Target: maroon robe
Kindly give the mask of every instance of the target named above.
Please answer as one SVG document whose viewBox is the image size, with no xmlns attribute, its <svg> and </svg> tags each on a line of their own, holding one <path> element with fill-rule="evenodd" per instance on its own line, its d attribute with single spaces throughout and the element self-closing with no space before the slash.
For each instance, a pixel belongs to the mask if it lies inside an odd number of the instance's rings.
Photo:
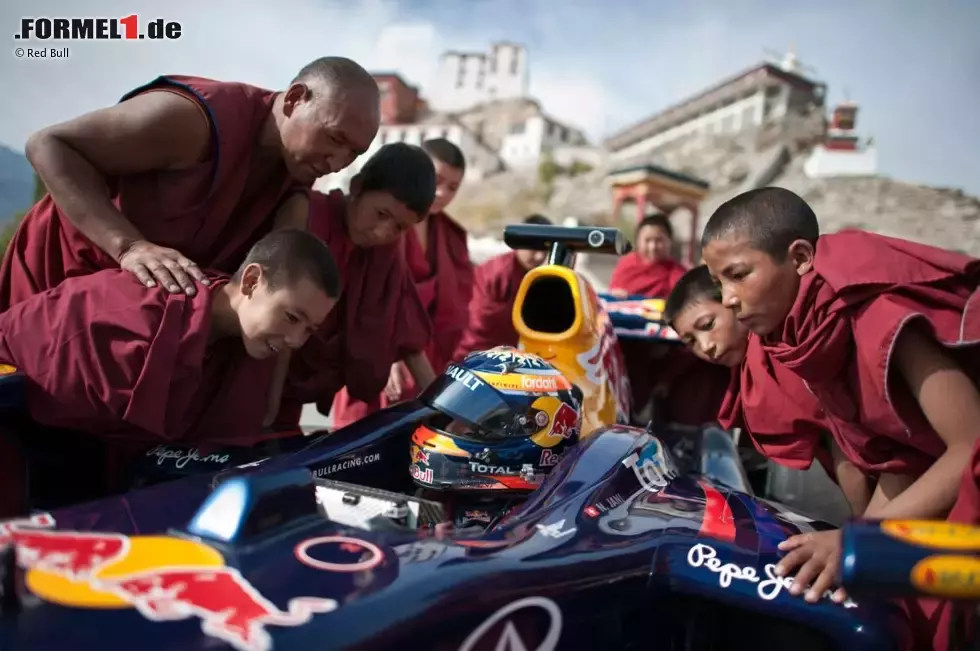
<svg viewBox="0 0 980 651">
<path fill-rule="evenodd" d="M 980 315 L 977 288 L 980 277 L 980 261 L 958 253 L 866 232 L 849 230 L 819 238 L 813 271 L 803 276 L 798 296 L 781 330 L 762 340 L 762 353 L 752 364 L 781 364 L 803 380 L 816 395 L 832 427 L 832 432 L 845 455 L 868 475 L 884 472 L 919 476 L 945 451 L 945 444 L 931 426 L 903 381 L 890 380 L 893 348 L 902 329 L 909 324 L 925 326 L 976 382 L 980 373 Z"/>
<path fill-rule="evenodd" d="M 892 377 L 890 362 L 895 344 L 904 326 L 914 323 L 928 331 L 975 381 L 980 373 L 980 316 L 977 286 L 980 281 L 980 261 L 961 254 L 903 240 L 854 230 L 819 237 L 813 270 L 802 278 L 797 298 L 781 330 L 762 340 L 762 353 L 752 363 L 756 370 L 764 363 L 781 364 L 804 381 L 819 399 L 836 441 L 848 459 L 869 476 L 884 472 L 920 477 L 945 451 L 945 444 L 931 426 L 904 382 Z M 945 649 L 950 604 L 934 599 L 904 600 L 919 648 Z M 973 499 L 967 487 L 951 514 L 950 518 L 976 518 Z M 752 400 L 766 401 L 765 394 L 757 394 Z"/>
<path fill-rule="evenodd" d="M 314 191 L 310 195 L 309 230 L 329 246 L 343 277 L 342 297 L 318 331 L 293 355 L 276 425 L 281 428 L 296 427 L 304 404 L 314 402 L 321 413 L 329 413 L 336 393 L 346 386 L 346 395 L 362 401 L 374 399 L 386 384 L 392 364 L 412 353 L 424 350 L 430 338 L 431 323 L 408 271 L 400 243 L 372 248 L 356 247 L 350 239 L 346 224 L 346 197 L 338 190 L 327 195 Z"/>
<path fill-rule="evenodd" d="M 789 370 L 766 359 L 758 337 L 750 337 L 745 359 L 740 367 L 731 371 L 731 382 L 718 415 L 719 422 L 727 429 L 741 427 L 758 451 L 767 458 L 786 467 L 803 470 L 809 468 L 814 459 L 818 459 L 833 478 L 836 474 L 830 453 L 824 444 L 824 437 L 830 434 L 830 426 L 815 395 L 809 391 L 804 383 Z"/>
<path fill-rule="evenodd" d="M 655 262 L 649 262 L 640 257 L 635 251 L 622 256 L 619 260 L 613 272 L 609 287 L 610 291 L 622 290 L 631 295 L 642 295 L 648 298 L 661 298 L 669 295 L 674 286 L 687 271 L 683 265 L 671 259 Z"/>
<path fill-rule="evenodd" d="M 0 315 L 0 360 L 16 367 L 28 378 L 25 399 L 30 416 L 41 425 L 87 432 L 103 438 L 151 443 L 185 441 L 235 440 L 259 435 L 272 362 L 249 359 L 239 338 L 219 340 L 209 346 L 212 294 L 227 283 L 226 277 L 212 276 L 215 281 L 192 297 L 143 286 L 131 273 L 116 268 L 68 279 L 59 286 L 18 303 Z M 207 411 L 219 407 L 225 394 L 231 394 L 230 415 L 205 420 L 235 425 L 224 431 L 198 427 Z"/>
<path fill-rule="evenodd" d="M 474 274 L 473 294 L 469 304 L 468 322 L 454 354 L 454 359 L 460 359 L 475 351 L 487 350 L 497 346 L 517 346 L 519 337 L 514 327 L 512 314 L 515 300 L 522 281 L 527 271 L 518 261 L 516 253 L 512 251 L 496 256 L 476 267 Z"/>
<path fill-rule="evenodd" d="M 271 229 L 275 210 L 283 198 L 293 190 L 293 182 L 282 164 L 270 175 L 259 178 L 253 173 L 257 140 L 273 106 L 274 92 L 246 85 L 184 76 L 163 76 L 126 95 L 123 99 L 158 88 L 176 92 L 197 101 L 210 119 L 213 142 L 207 160 L 185 170 L 151 172 L 109 179 L 109 194 L 114 204 L 152 243 L 176 249 L 202 267 L 231 274 L 235 271 L 253 244 Z M 26 215 L 8 245 L 0 271 L 0 311 L 35 294 L 58 285 L 65 278 L 117 267 L 117 263 L 88 239 L 61 214 L 50 195 L 45 195 Z"/>
<path fill-rule="evenodd" d="M 195 297 L 144 287 L 132 273 L 117 268 L 69 278 L 56 287 L 23 300 L 0 314 L 0 360 L 18 368 L 26 376 L 25 403 L 30 417 L 41 425 L 87 433 L 108 442 L 109 468 L 118 467 L 150 445 L 162 443 L 231 443 L 245 445 L 270 436 L 261 431 L 273 361 L 248 358 L 240 338 L 222 338 L 210 344 L 212 295 L 227 283 L 226 277 L 212 273 L 212 286 L 202 286 Z M 18 495 L 23 487 L 12 476 L 0 481 L 0 492 Z M 7 459 L 4 465 L 22 466 L 23 461 Z M 9 438 L 0 448 L 13 449 Z"/>
<path fill-rule="evenodd" d="M 428 248 L 423 252 L 413 228 L 401 238 L 400 246 L 420 300 L 432 323 L 432 335 L 425 348 L 426 355 L 436 374 L 442 372 L 453 358 L 453 354 L 466 325 L 467 307 L 473 293 L 473 266 L 469 258 L 466 230 L 442 212 L 429 217 L 427 224 Z M 345 389 L 337 393 L 333 406 L 333 422 L 335 427 L 343 427 L 389 405 L 389 401 L 382 391 L 370 401 L 354 400 Z M 406 373 L 400 400 L 413 399 L 419 392 L 413 379 Z"/>
</svg>

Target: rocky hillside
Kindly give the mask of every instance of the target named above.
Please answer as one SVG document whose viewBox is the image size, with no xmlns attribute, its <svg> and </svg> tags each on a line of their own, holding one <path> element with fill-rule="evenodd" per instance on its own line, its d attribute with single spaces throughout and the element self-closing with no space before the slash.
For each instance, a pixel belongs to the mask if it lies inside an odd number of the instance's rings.
<svg viewBox="0 0 980 651">
<path fill-rule="evenodd" d="M 676 142 L 625 164 L 651 162 L 705 179 L 711 184 L 711 192 L 701 207 L 701 226 L 719 204 L 747 189 L 769 185 L 783 186 L 800 194 L 812 204 L 824 232 L 833 232 L 849 225 L 969 253 L 980 257 L 980 200 L 956 190 L 915 185 L 880 176 L 809 179 L 803 172 L 803 164 L 823 130 L 822 116 L 801 116 L 780 125 L 730 136 L 697 136 Z M 542 184 L 535 174 L 507 172 L 464 186 L 452 212 L 478 234 L 494 233 L 504 224 L 538 211 L 558 219 L 573 215 L 584 222 L 614 224 L 610 189 L 605 183 L 608 164 L 572 178 L 559 176 L 550 184 Z"/>
</svg>

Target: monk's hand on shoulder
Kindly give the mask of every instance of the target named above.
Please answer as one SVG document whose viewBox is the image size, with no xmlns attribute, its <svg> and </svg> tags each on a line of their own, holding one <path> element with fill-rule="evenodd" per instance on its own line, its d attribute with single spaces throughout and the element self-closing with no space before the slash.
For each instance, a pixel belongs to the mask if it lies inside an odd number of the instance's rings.
<svg viewBox="0 0 980 651">
<path fill-rule="evenodd" d="M 825 593 L 839 583 L 839 574 L 842 560 L 842 539 L 840 529 L 829 531 L 811 532 L 794 536 L 779 544 L 779 550 L 789 552 L 776 566 L 776 574 L 782 577 L 787 576 L 799 567 L 790 589 L 791 594 L 798 596 L 806 590 L 805 599 L 811 603 L 817 603 Z M 832 595 L 833 602 L 843 603 L 847 596 L 843 588 L 838 588 Z"/>
<path fill-rule="evenodd" d="M 120 267 L 134 273 L 145 286 L 154 287 L 159 284 L 172 293 L 196 294 L 195 280 L 205 285 L 211 283 L 195 263 L 176 250 L 160 246 L 140 239 L 127 247 L 119 257 Z"/>
</svg>

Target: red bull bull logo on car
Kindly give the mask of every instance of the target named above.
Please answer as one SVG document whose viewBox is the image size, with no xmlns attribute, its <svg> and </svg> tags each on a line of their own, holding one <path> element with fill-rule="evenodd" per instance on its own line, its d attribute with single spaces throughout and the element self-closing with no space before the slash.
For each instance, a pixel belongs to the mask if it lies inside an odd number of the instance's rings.
<svg viewBox="0 0 980 651">
<path fill-rule="evenodd" d="M 166 536 L 124 536 L 119 534 L 30 529 L 15 524 L 9 526 L 9 538 L 16 547 L 17 562 L 27 570 L 25 581 L 28 588 L 40 598 L 63 606 L 79 608 L 134 608 L 143 616 L 153 621 L 176 621 L 197 617 L 201 622 L 201 629 L 206 635 L 218 638 L 243 651 L 267 651 L 273 648 L 267 626 L 297 626 L 307 623 L 314 614 L 330 612 L 337 607 L 336 600 L 304 597 L 290 599 L 286 610 L 281 610 L 261 594 L 234 568 L 225 566 L 224 559 L 217 550 L 196 541 Z"/>
</svg>

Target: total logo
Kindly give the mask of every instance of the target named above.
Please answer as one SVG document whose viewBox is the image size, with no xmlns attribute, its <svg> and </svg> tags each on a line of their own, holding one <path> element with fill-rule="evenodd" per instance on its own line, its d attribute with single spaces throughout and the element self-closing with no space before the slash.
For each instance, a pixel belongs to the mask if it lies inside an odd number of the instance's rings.
<svg viewBox="0 0 980 651">
<path fill-rule="evenodd" d="M 515 475 L 518 473 L 507 466 L 486 465 L 475 462 L 470 462 L 470 467 L 471 471 L 482 474 L 505 475 Z"/>
</svg>

